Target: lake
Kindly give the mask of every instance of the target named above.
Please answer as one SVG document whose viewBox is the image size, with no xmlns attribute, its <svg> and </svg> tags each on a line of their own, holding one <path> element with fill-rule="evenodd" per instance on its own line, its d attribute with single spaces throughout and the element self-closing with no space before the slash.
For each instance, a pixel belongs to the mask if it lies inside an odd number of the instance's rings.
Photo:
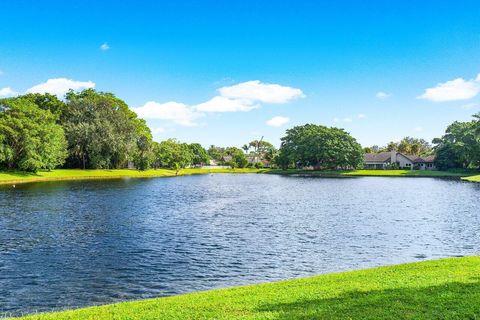
<svg viewBox="0 0 480 320">
<path fill-rule="evenodd" d="M 279 280 L 331 272 L 444 257 L 476 254 L 480 253 L 480 184 L 429 178 L 391 178 L 371 177 L 349 178 L 323 178 L 252 174 L 217 174 L 168 178 L 106 180 L 35 183 L 0 187 L 0 314 L 18 314 L 177 294 L 223 287 Z"/>
</svg>

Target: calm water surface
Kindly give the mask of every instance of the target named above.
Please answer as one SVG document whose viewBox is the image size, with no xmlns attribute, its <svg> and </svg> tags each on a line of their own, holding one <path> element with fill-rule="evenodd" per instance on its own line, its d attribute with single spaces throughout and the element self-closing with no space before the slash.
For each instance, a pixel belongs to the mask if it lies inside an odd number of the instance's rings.
<svg viewBox="0 0 480 320">
<path fill-rule="evenodd" d="M 239 175 L 217 174 L 174 178 L 40 183 L 0 187 L 0 314 L 17 314 L 176 294 L 207 289 L 292 278 L 330 272 L 443 257 L 480 253 L 480 184 L 428 178 L 351 178 L 333 179 L 277 176 L 273 175 Z"/>
</svg>

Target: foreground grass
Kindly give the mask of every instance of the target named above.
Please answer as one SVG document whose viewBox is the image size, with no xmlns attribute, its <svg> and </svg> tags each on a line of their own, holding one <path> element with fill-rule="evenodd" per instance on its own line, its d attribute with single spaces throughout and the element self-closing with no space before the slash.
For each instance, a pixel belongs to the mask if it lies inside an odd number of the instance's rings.
<svg viewBox="0 0 480 320">
<path fill-rule="evenodd" d="M 170 297 L 122 303 L 55 313 L 40 314 L 21 318 L 26 320 L 69 319 L 242 319 L 478 319 L 480 315 L 480 257 L 465 257 L 438 260 L 311 277 L 274 283 L 231 288 Z"/>
<path fill-rule="evenodd" d="M 101 170 L 61 169 L 49 171 L 40 171 L 36 173 L 32 173 L 13 171 L 8 171 L 0 172 L 0 184 L 11 184 L 40 181 L 67 180 L 100 179 L 118 178 L 155 177 L 166 177 L 180 175 L 207 174 L 212 173 L 264 173 L 288 175 L 304 175 L 334 177 L 363 176 L 409 177 L 456 177 L 475 182 L 480 182 L 480 174 L 478 177 L 478 172 L 466 171 L 437 171 L 415 170 L 362 170 L 340 171 L 323 170 L 321 171 L 299 170 L 262 169 L 243 168 L 239 169 L 184 169 L 177 172 L 173 170 L 163 169 L 141 171 L 128 169 Z"/>
</svg>

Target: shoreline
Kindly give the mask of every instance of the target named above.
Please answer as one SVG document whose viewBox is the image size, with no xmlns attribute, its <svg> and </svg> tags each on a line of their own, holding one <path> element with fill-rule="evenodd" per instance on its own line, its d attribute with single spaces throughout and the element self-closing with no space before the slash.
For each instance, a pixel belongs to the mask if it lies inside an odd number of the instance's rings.
<svg viewBox="0 0 480 320">
<path fill-rule="evenodd" d="M 145 171 L 141 171 L 133 169 L 111 169 L 107 170 L 97 169 L 58 169 L 50 171 L 40 171 L 35 173 L 0 171 L 0 185 L 11 185 L 35 182 L 86 180 L 119 179 L 132 178 L 149 178 L 170 177 L 190 175 L 213 174 L 223 173 L 240 174 L 250 173 L 259 174 L 267 174 L 290 175 L 320 177 L 397 177 L 424 177 L 451 178 L 471 182 L 480 182 L 480 172 L 456 171 L 433 171 L 411 170 L 365 170 L 343 171 L 335 171 L 327 170 L 317 171 L 293 169 L 288 170 L 274 169 L 261 169 L 249 168 L 227 169 L 196 169 L 181 169 L 177 175 L 175 170 L 165 169 L 150 169 Z"/>
<path fill-rule="evenodd" d="M 391 319 L 402 318 L 407 314 L 412 318 L 435 319 L 440 315 L 444 317 L 465 318 L 480 314 L 480 310 L 475 303 L 480 296 L 478 277 L 480 262 L 480 256 L 466 256 L 400 264 L 312 276 L 274 282 L 255 284 L 163 297 L 131 301 L 59 311 L 33 314 L 11 319 L 37 320 L 58 319 L 222 319 L 295 319 L 326 318 L 330 319 L 345 318 L 362 319 L 360 318 Z"/>
</svg>

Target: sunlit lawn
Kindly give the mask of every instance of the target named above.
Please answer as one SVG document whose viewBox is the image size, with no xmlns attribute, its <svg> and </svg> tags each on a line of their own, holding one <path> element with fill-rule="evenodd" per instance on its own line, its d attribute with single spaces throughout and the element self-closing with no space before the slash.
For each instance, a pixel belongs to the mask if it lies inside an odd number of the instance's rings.
<svg viewBox="0 0 480 320">
<path fill-rule="evenodd" d="M 161 319 L 478 319 L 480 315 L 480 257 L 465 257 L 439 260 L 318 276 L 267 284 L 238 287 L 170 297 L 123 303 L 56 313 L 34 315 L 23 319 Z"/>
<path fill-rule="evenodd" d="M 10 184 L 35 181 L 64 180 L 99 179 L 129 177 L 166 177 L 180 175 L 206 174 L 213 173 L 264 173 L 290 175 L 289 174 L 339 177 L 344 176 L 370 176 L 407 177 L 462 177 L 469 181 L 480 182 L 480 176 L 476 176 L 479 172 L 465 171 L 438 171 L 416 170 L 363 170 L 341 171 L 324 170 L 320 171 L 302 170 L 259 169 L 249 168 L 223 169 L 183 169 L 177 172 L 175 170 L 163 169 L 154 169 L 142 171 L 130 169 L 98 170 L 64 169 L 58 169 L 50 171 L 40 171 L 36 173 L 31 173 L 15 171 L 0 171 L 0 184 Z"/>
</svg>

